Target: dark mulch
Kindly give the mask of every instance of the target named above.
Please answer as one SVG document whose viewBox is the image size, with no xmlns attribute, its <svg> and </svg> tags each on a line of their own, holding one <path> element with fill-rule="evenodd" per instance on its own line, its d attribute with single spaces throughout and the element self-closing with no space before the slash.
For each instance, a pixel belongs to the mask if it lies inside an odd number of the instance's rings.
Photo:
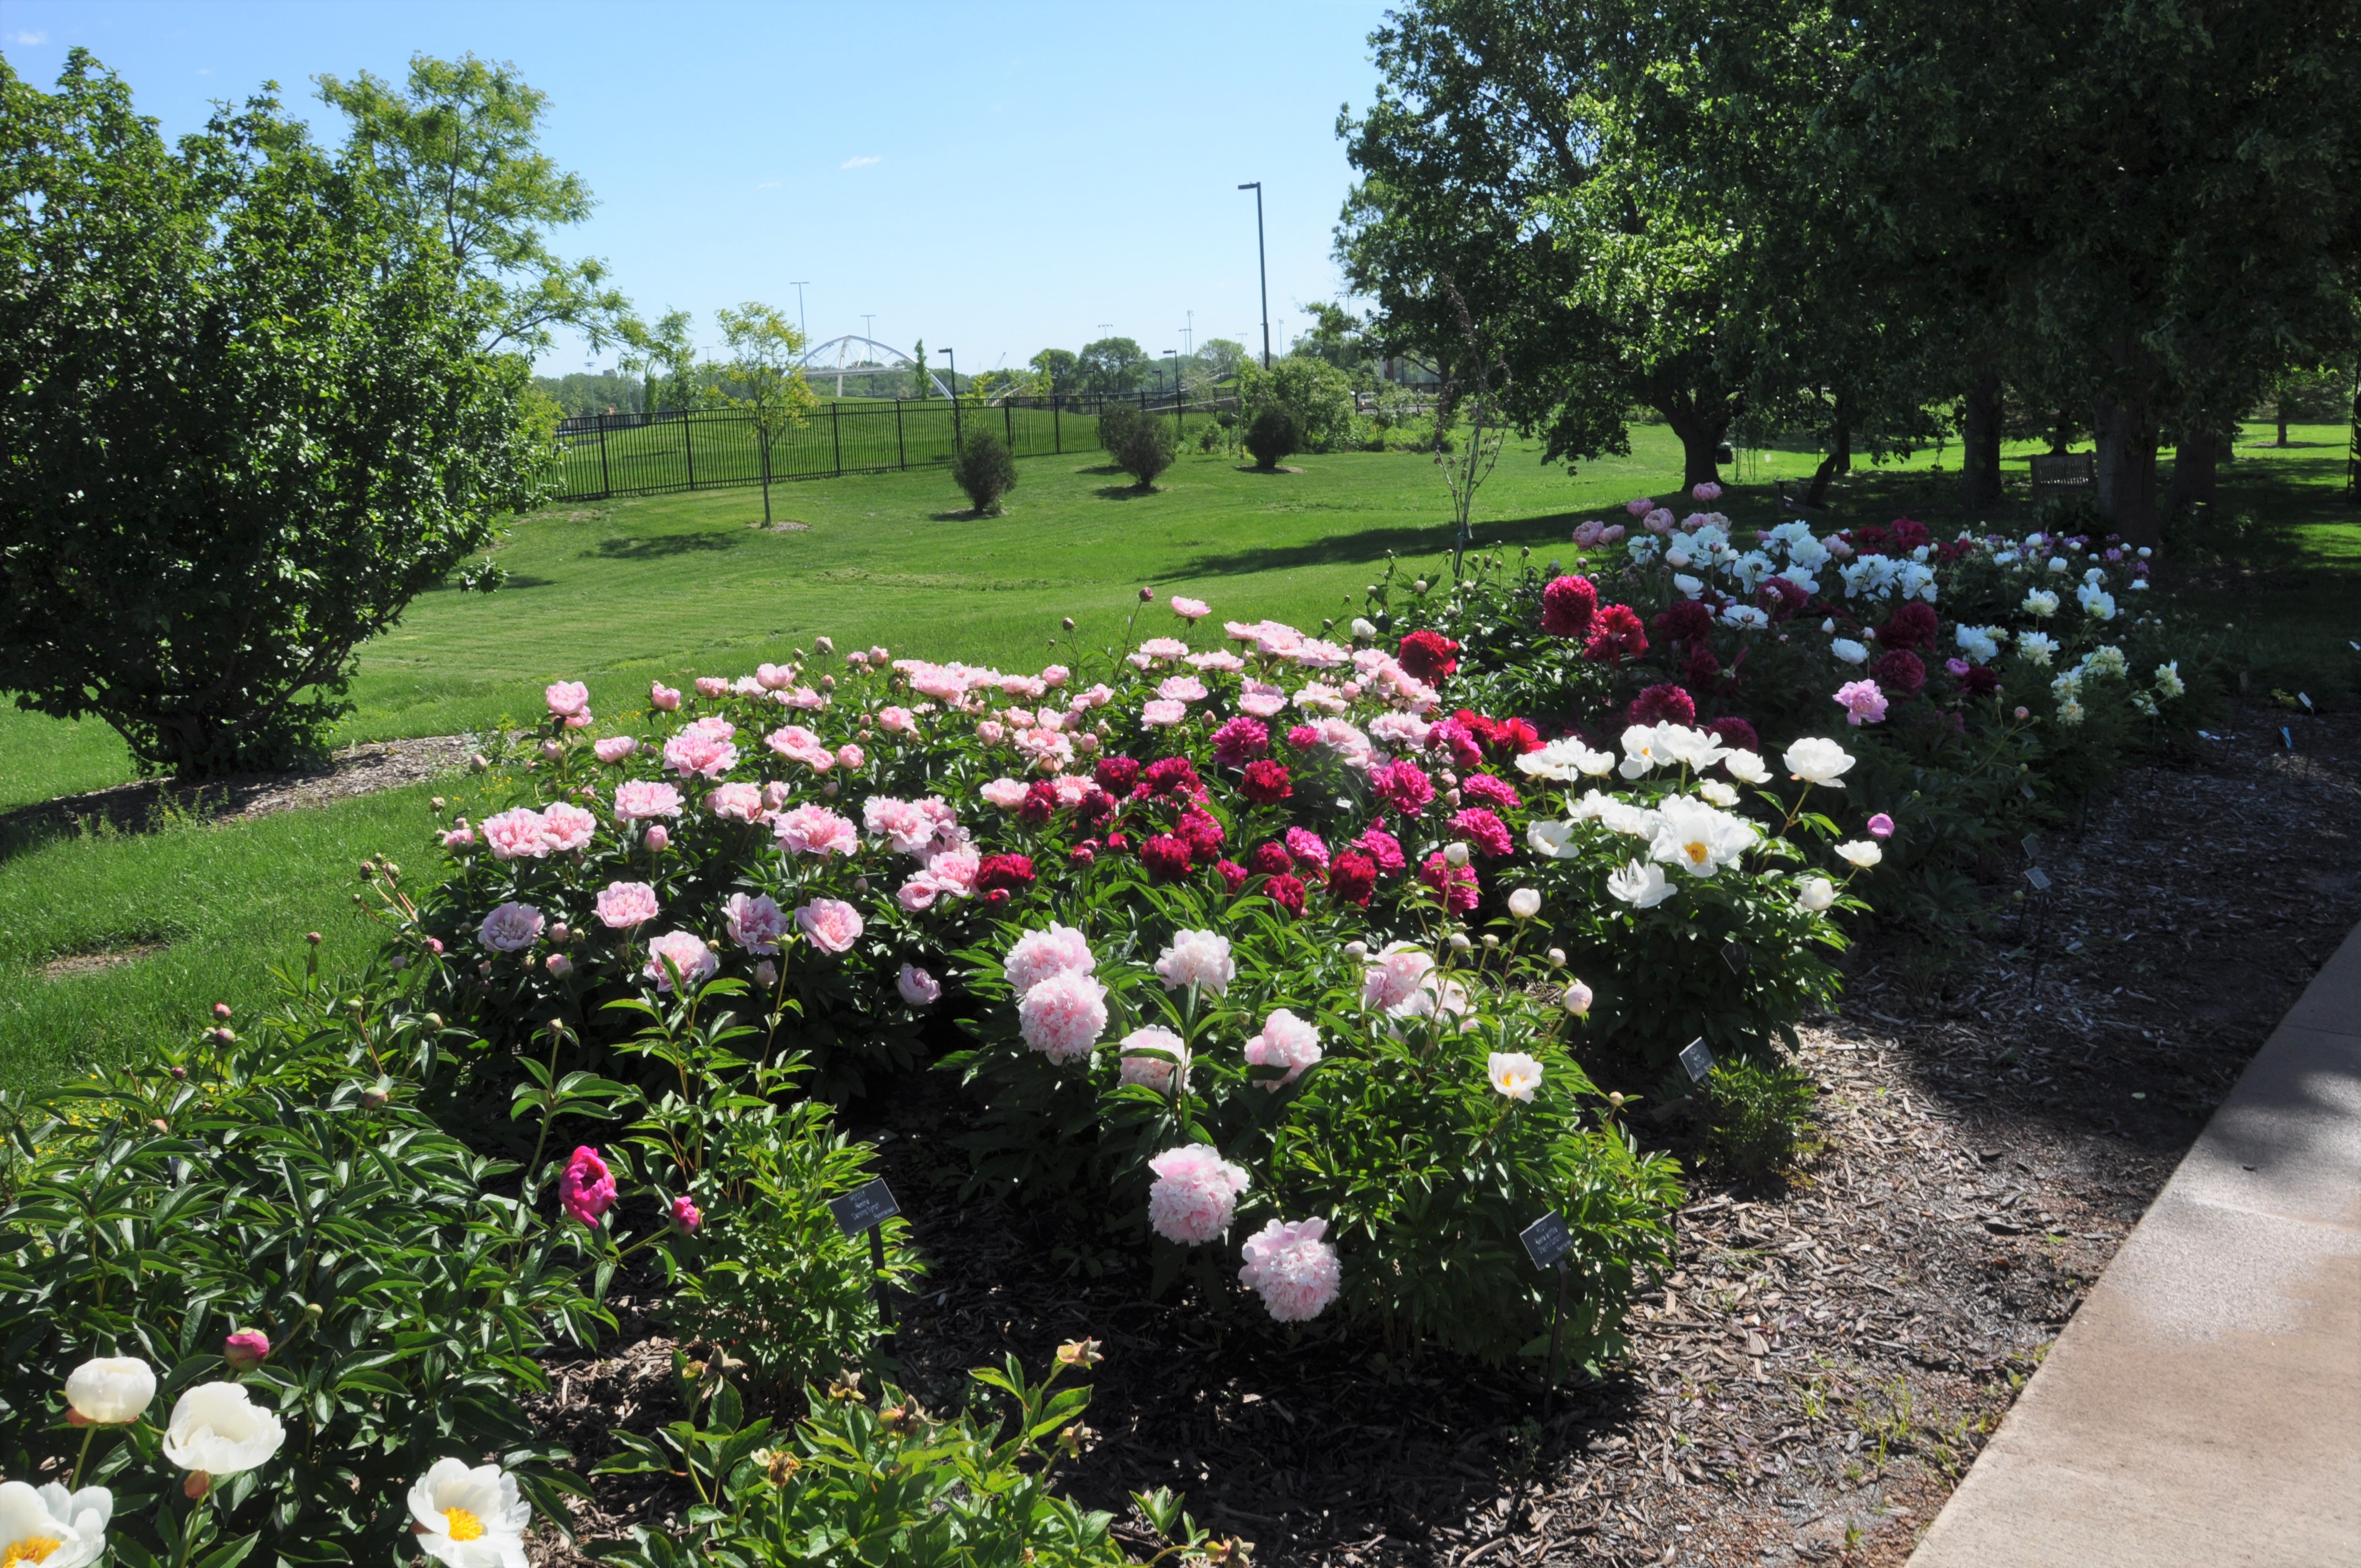
<svg viewBox="0 0 2361 1568">
<path fill-rule="evenodd" d="M 1548 1429 L 1532 1374 L 1437 1362 L 1384 1368 L 1367 1344 L 1288 1344 L 1253 1313 L 1143 1301 L 1140 1266 L 1121 1253 L 1091 1255 L 1033 1216 L 957 1199 L 956 1104 L 938 1080 L 917 1083 L 884 1115 L 899 1133 L 881 1155 L 932 1266 L 923 1296 L 904 1305 L 906 1382 L 931 1409 L 955 1405 L 965 1369 L 1016 1353 L 1037 1366 L 1060 1341 L 1090 1335 L 1106 1345 L 1090 1420 L 1102 1437 L 1066 1479 L 1083 1501 L 1122 1512 L 1128 1490 L 1170 1484 L 1214 1528 L 1257 1542 L 1257 1562 L 1292 1564 L 1901 1563 L 2021 1385 L 2275 1022 L 2361 914 L 2361 718 L 2307 718 L 2256 710 L 2229 739 L 2136 771 L 2038 853 L 2055 890 L 1982 938 L 1952 939 L 1941 953 L 1896 935 L 1856 953 L 1842 1014 L 1809 1028 L 1803 1063 L 1822 1086 L 1822 1146 L 1783 1188 L 1749 1190 L 1700 1179 L 1680 1220 L 1680 1265 L 1636 1314 L 1632 1360 L 1605 1382 L 1566 1391 Z M 566 1396 L 546 1412 L 588 1463 L 609 1450 L 605 1430 L 670 1420 L 668 1348 L 637 1315 L 620 1350 L 563 1364 Z M 682 1498 L 601 1481 L 586 1534 L 679 1511 Z"/>
</svg>

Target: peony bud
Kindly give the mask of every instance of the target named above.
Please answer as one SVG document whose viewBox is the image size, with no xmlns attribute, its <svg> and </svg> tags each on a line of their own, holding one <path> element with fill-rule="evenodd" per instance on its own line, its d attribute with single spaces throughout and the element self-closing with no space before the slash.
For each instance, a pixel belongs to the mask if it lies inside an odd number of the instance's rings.
<svg viewBox="0 0 2361 1568">
<path fill-rule="evenodd" d="M 1462 841 L 1454 841 L 1445 847 L 1443 852 L 1445 861 L 1451 867 L 1457 868 L 1467 866 L 1470 857 L 1469 846 Z"/>
<path fill-rule="evenodd" d="M 1346 956 L 1356 962 L 1366 959 L 1369 950 L 1365 941 L 1356 940 L 1347 943 L 1344 950 Z"/>
<path fill-rule="evenodd" d="M 305 940 L 311 945 L 315 947 L 321 944 L 324 939 L 323 935 L 317 931 L 311 931 L 306 934 Z"/>
<path fill-rule="evenodd" d="M 1521 920 L 1531 919 L 1539 913 L 1543 900 L 1537 890 L 1521 887 L 1510 894 L 1507 901 L 1508 909 L 1514 917 Z"/>
<path fill-rule="evenodd" d="M 1144 587 L 1138 590 L 1138 598 L 1141 603 L 1153 603 L 1155 595 L 1151 587 Z"/>
<path fill-rule="evenodd" d="M 85 1362 L 67 1376 L 65 1389 L 72 1425 L 125 1425 L 137 1421 L 156 1395 L 157 1380 L 148 1363 L 137 1357 L 101 1357 Z"/>
<path fill-rule="evenodd" d="M 683 1196 L 674 1200 L 670 1209 L 671 1223 L 682 1234 L 694 1234 L 701 1228 L 703 1222 L 701 1212 L 688 1197 Z"/>
<path fill-rule="evenodd" d="M 832 638 L 824 634 L 815 637 L 814 647 L 821 653 L 831 653 L 835 651 Z"/>
<path fill-rule="evenodd" d="M 1546 957 L 1548 963 L 1553 967 L 1563 967 L 1566 961 L 1566 955 L 1563 948 L 1553 948 L 1548 950 Z"/>
<path fill-rule="evenodd" d="M 1567 984 L 1562 995 L 1562 1003 L 1570 1014 L 1577 1017 L 1586 1017 L 1591 1007 L 1594 1000 L 1592 989 L 1579 980 L 1572 980 Z"/>
<path fill-rule="evenodd" d="M 1473 945 L 1469 938 L 1464 932 L 1454 932 L 1448 939 L 1448 944 L 1454 952 L 1466 952 L 1470 950 Z"/>
<path fill-rule="evenodd" d="M 1062 629 L 1070 632 L 1076 630 L 1076 621 L 1071 616 L 1062 618 L 1061 623 Z"/>
<path fill-rule="evenodd" d="M 757 964 L 753 971 L 753 977 L 758 984 L 767 989 L 776 984 L 779 972 L 776 965 L 769 959 L 764 959 Z"/>
<path fill-rule="evenodd" d="M 563 980 L 570 976 L 575 967 L 572 959 L 565 953 L 550 953 L 544 960 L 545 970 L 555 979 Z"/>
<path fill-rule="evenodd" d="M 232 1017 L 232 1010 L 226 1003 L 216 1003 L 213 1008 L 213 1014 L 218 1020 L 225 1022 Z"/>
<path fill-rule="evenodd" d="M 563 744 L 555 739 L 542 740 L 540 744 L 541 754 L 547 760 L 555 762 L 562 758 L 564 751 Z"/>
<path fill-rule="evenodd" d="M 244 1330 L 230 1333 L 225 1341 L 223 1354 L 229 1365 L 239 1373 L 250 1372 L 261 1365 L 269 1355 L 271 1347 L 268 1335 L 258 1330 Z"/>
<path fill-rule="evenodd" d="M 644 840 L 648 849 L 653 852 L 662 853 L 669 845 L 669 832 L 661 823 L 651 825 L 646 830 Z"/>
</svg>

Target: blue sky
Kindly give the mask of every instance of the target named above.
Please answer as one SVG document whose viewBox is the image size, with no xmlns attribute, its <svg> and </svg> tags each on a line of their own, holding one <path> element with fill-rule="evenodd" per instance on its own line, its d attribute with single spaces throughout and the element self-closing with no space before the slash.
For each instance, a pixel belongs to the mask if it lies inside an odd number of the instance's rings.
<svg viewBox="0 0 2361 1568">
<path fill-rule="evenodd" d="M 993 5 L 533 4 L 428 0 L 4 0 L 0 48 L 18 73 L 46 86 L 77 42 L 120 73 L 169 135 L 197 127 L 214 99 L 243 96 L 269 78 L 326 133 L 341 120 L 313 96 L 314 74 L 401 76 L 413 51 L 512 60 L 551 100 L 544 146 L 585 177 L 602 203 L 591 221 L 559 236 L 563 252 L 602 256 L 644 313 L 686 307 L 709 344 L 713 307 L 753 298 L 793 309 L 799 279 L 813 339 L 864 330 L 898 347 L 955 345 L 963 373 L 1115 331 L 1155 353 L 1183 346 L 1182 327 L 1258 345 L 1253 195 L 1236 183 L 1264 181 L 1274 345 L 1303 323 L 1300 303 L 1337 295 L 1332 231 L 1351 175 L 1333 127 L 1340 105 L 1367 106 L 1375 77 L 1366 39 L 1384 10 L 1376 3 Z M 582 368 L 579 345 L 552 353 L 544 369 Z"/>
</svg>

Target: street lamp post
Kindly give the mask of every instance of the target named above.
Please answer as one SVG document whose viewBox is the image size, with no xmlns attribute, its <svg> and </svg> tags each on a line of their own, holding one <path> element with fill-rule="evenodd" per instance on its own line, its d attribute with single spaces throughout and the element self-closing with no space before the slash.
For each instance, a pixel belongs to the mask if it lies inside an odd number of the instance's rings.
<svg viewBox="0 0 2361 1568">
<path fill-rule="evenodd" d="M 948 357 L 950 367 L 950 394 L 954 422 L 954 446 L 962 444 L 962 436 L 956 368 L 955 349 L 946 348 L 939 351 Z"/>
<path fill-rule="evenodd" d="M 805 313 L 803 291 L 809 280 L 793 280 L 790 285 L 797 289 L 798 302 L 798 327 L 805 339 L 805 346 L 808 348 L 807 319 Z"/>
<path fill-rule="evenodd" d="M 1268 302 L 1267 256 L 1264 236 L 1262 189 L 1260 181 L 1240 183 L 1239 190 L 1252 189 L 1257 195 L 1258 273 L 1260 277 L 1263 345 L 1263 367 L 1268 371 L 1270 364 L 1270 345 L 1269 315 Z"/>
</svg>

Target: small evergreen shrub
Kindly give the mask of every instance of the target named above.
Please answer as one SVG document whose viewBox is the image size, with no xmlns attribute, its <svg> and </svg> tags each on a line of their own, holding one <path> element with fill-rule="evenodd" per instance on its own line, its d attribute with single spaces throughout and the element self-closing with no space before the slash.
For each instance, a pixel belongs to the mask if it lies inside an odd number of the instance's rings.
<svg viewBox="0 0 2361 1568">
<path fill-rule="evenodd" d="M 1788 1167 L 1807 1135 L 1816 1088 L 1807 1077 L 1791 1066 L 1737 1058 L 1718 1064 L 1704 1082 L 1704 1092 L 1709 1121 L 1707 1146 L 1718 1161 L 1740 1176 L 1761 1177 Z"/>
<path fill-rule="evenodd" d="M 1018 476 L 1013 455 L 1001 437 L 986 429 L 970 432 L 955 452 L 950 472 L 955 484 L 969 498 L 977 514 L 990 516 L 1000 514 L 1003 498 L 1016 486 Z"/>
<path fill-rule="evenodd" d="M 1261 469 L 1273 470 L 1283 459 L 1297 449 L 1298 437 L 1294 419 L 1283 410 L 1268 407 L 1254 417 L 1245 439 L 1245 445 Z"/>
<path fill-rule="evenodd" d="M 1133 409 L 1124 411 L 1131 417 L 1116 422 L 1114 434 L 1109 434 L 1105 416 L 1102 416 L 1102 438 L 1116 464 L 1133 476 L 1142 488 L 1152 486 L 1156 478 L 1170 467 L 1177 454 L 1177 444 L 1170 424 Z"/>
</svg>

